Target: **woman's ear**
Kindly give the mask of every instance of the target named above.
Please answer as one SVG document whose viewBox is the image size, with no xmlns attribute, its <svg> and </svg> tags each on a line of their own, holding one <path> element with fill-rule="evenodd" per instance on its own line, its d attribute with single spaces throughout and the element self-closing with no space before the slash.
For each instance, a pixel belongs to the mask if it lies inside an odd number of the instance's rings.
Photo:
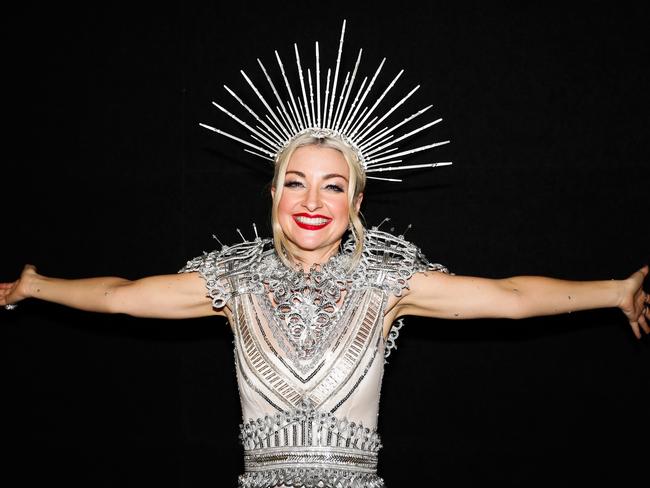
<svg viewBox="0 0 650 488">
<path fill-rule="evenodd" d="M 359 193 L 356 198 L 355 205 L 356 213 L 359 213 L 361 204 L 363 199 L 364 194 L 363 193 Z"/>
</svg>

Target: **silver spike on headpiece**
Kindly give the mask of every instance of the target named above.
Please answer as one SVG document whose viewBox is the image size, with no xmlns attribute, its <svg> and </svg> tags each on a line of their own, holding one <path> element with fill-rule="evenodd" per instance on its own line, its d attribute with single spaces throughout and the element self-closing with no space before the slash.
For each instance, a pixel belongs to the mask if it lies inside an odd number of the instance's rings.
<svg viewBox="0 0 650 488">
<path fill-rule="evenodd" d="M 401 76 L 404 70 L 397 74 L 374 102 L 370 100 L 364 105 L 385 63 L 384 58 L 370 80 L 366 75 L 358 88 L 354 87 L 363 50 L 359 51 L 352 73 L 348 71 L 340 88 L 339 75 L 346 25 L 344 19 L 339 43 L 335 69 L 332 77 L 331 69 L 327 70 L 324 96 L 321 92 L 321 73 L 319 43 L 315 43 L 315 69 L 303 70 L 298 45 L 294 44 L 297 73 L 300 87 L 294 94 L 279 54 L 275 51 L 276 58 L 287 93 L 284 103 L 262 60 L 257 60 L 276 100 L 268 101 L 245 72 L 240 72 L 266 110 L 263 115 L 259 115 L 232 90 L 224 85 L 225 89 L 250 115 L 256 122 L 249 123 L 215 102 L 215 106 L 249 131 L 250 141 L 205 124 L 199 124 L 205 128 L 244 144 L 246 152 L 257 155 L 274 163 L 282 151 L 298 136 L 306 134 L 321 138 L 330 137 L 337 138 L 352 148 L 358 157 L 367 178 L 389 181 L 402 181 L 398 179 L 370 176 L 369 173 L 384 172 L 451 165 L 451 162 L 403 164 L 399 157 L 409 155 L 449 143 L 448 140 L 400 151 L 395 144 L 440 122 L 439 118 L 401 135 L 394 133 L 398 128 L 430 110 L 430 105 L 409 116 L 393 126 L 379 127 L 386 119 L 419 89 L 419 85 L 408 92 L 404 97 L 382 114 L 375 114 L 376 109 Z"/>
</svg>

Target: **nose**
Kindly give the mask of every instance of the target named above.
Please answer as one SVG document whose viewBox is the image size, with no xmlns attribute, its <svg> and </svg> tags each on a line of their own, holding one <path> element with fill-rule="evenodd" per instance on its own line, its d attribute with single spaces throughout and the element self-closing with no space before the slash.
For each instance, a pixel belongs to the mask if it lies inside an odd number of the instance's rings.
<svg viewBox="0 0 650 488">
<path fill-rule="evenodd" d="M 312 212 L 316 210 L 322 206 L 318 185 L 312 185 L 309 189 L 305 194 L 305 198 L 302 205 L 307 211 Z"/>
</svg>

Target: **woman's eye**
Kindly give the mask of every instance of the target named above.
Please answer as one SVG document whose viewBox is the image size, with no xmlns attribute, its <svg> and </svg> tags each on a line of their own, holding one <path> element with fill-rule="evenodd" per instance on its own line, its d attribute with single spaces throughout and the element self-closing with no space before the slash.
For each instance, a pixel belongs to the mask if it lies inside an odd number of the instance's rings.
<svg viewBox="0 0 650 488">
<path fill-rule="evenodd" d="M 302 183 L 298 181 L 288 181 L 290 182 L 285 182 L 285 187 L 293 188 L 296 187 L 302 186 Z"/>
<path fill-rule="evenodd" d="M 325 188 L 331 189 L 336 192 L 342 192 L 344 191 L 343 188 L 338 185 L 334 184 L 330 184 Z"/>
</svg>

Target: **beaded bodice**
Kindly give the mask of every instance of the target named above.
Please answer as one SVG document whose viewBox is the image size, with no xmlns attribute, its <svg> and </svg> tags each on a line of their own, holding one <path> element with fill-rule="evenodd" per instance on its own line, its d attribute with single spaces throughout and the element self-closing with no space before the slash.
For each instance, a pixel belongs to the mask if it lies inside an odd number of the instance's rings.
<svg viewBox="0 0 650 488">
<path fill-rule="evenodd" d="M 197 272 L 205 279 L 207 290 L 215 308 L 229 307 L 232 314 L 236 371 L 244 421 L 241 427 L 241 440 L 244 446 L 246 472 L 239 479 L 241 487 L 264 488 L 279 486 L 310 487 L 381 487 L 383 483 L 376 473 L 377 457 L 381 444 L 376 428 L 384 358 L 394 346 L 397 328 L 386 341 L 383 335 L 383 318 L 390 294 L 400 296 L 414 272 L 447 271 L 443 265 L 429 263 L 417 247 L 401 238 L 373 228 L 366 232 L 361 258 L 353 264 L 354 241 L 348 239 L 340 253 L 321 266 L 315 266 L 308 273 L 288 268 L 277 256 L 270 240 L 262 239 L 238 244 L 194 258 L 178 272 Z"/>
</svg>

